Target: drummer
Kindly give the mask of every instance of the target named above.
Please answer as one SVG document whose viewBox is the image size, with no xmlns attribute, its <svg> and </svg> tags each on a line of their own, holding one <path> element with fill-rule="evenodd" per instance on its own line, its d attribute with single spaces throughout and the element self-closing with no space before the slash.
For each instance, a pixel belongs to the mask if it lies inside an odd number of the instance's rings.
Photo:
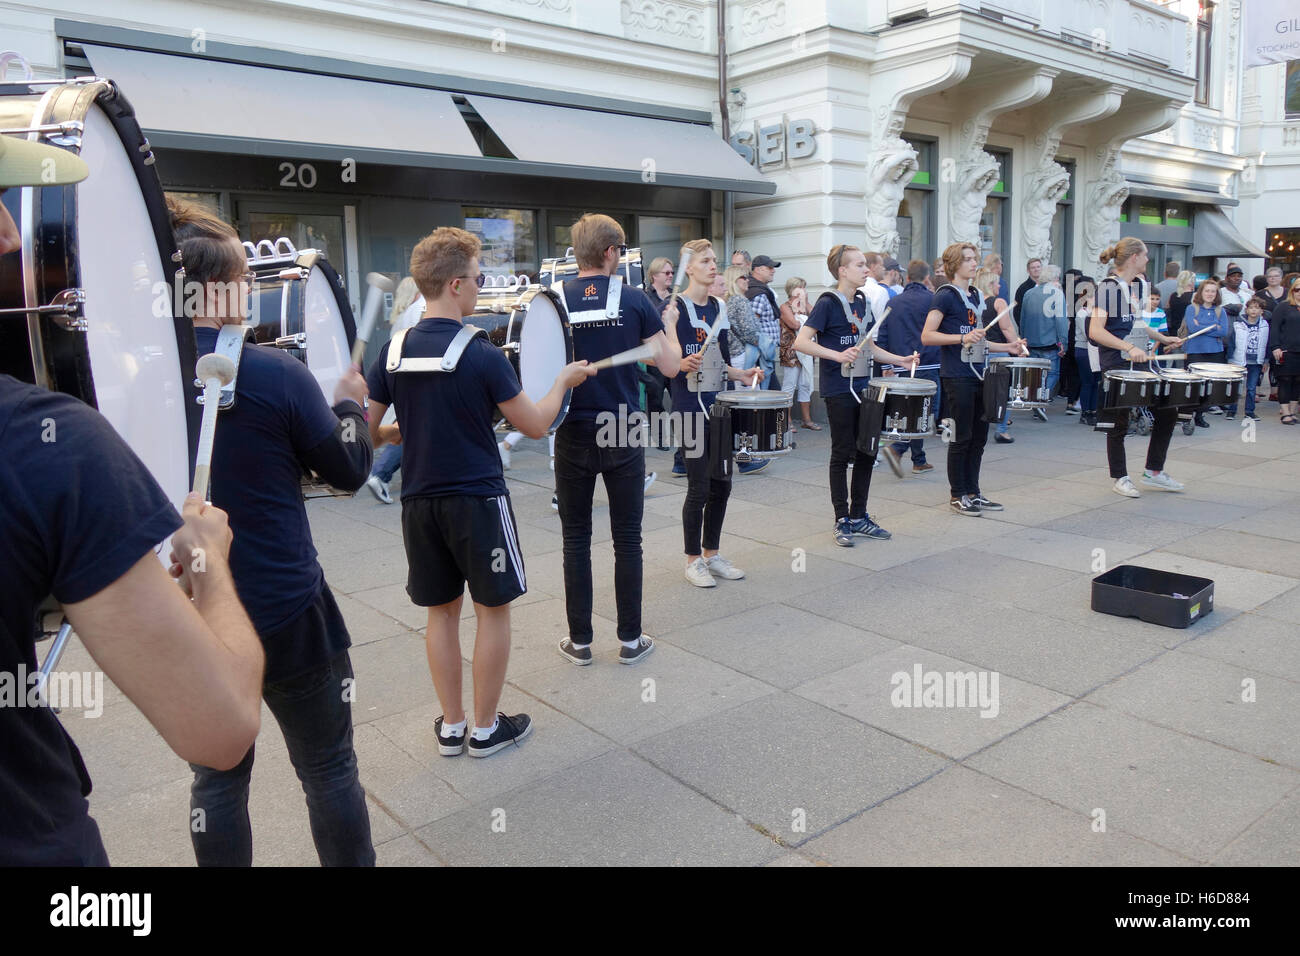
<svg viewBox="0 0 1300 956">
<path fill-rule="evenodd" d="M 843 366 L 857 361 L 861 350 L 857 344 L 869 324 L 867 296 L 861 290 L 868 276 L 867 257 L 857 246 L 835 245 L 827 255 L 827 268 L 836 282 L 836 293 L 822 293 L 796 338 L 794 349 L 820 359 L 820 386 L 831 431 L 829 470 L 830 495 L 835 519 L 833 538 L 840 547 L 853 547 L 858 535 L 880 540 L 889 539 L 892 535 L 872 520 L 866 509 L 875 457 L 864 453 L 856 447 L 862 403 L 850 388 L 850 379 L 843 374 Z M 920 361 L 918 351 L 904 358 L 869 342 L 872 354 L 881 361 L 911 369 Z M 847 475 L 850 459 L 854 463 L 851 496 Z M 865 378 L 854 388 L 866 388 L 870 380 Z"/>
<path fill-rule="evenodd" d="M 270 346 L 244 344 L 238 365 L 234 405 L 221 412 L 213 450 L 211 500 L 227 512 L 235 540 L 229 557 L 237 589 L 268 655 L 262 696 L 277 720 L 306 795 L 312 833 L 321 865 L 375 865 L 366 800 L 359 781 L 348 690 L 353 680 L 348 629 L 317 560 L 301 490 L 303 468 L 309 468 L 334 487 L 353 492 L 367 482 L 373 451 L 364 415 L 366 385 L 358 371 L 350 370 L 336 383 L 332 409 L 307 366 L 289 353 Z M 214 352 L 222 326 L 242 324 L 247 311 L 248 276 L 245 252 L 233 228 L 197 203 L 169 199 L 172 226 L 180 248 L 199 356 Z M 252 862 L 252 839 L 247 808 L 254 747 L 234 769 L 225 771 L 195 764 L 190 809 L 203 811 L 207 826 L 190 830 L 198 865 L 249 866 Z"/>
<path fill-rule="evenodd" d="M 1089 336 L 1098 347 L 1102 379 L 1100 383 L 1102 400 L 1105 395 L 1104 373 L 1131 363 L 1134 369 L 1149 370 L 1150 355 L 1142 348 L 1126 340 L 1144 309 L 1142 280 L 1148 260 L 1147 248 L 1142 241 L 1133 237 L 1125 237 L 1103 251 L 1100 258 L 1102 264 L 1114 262 L 1113 272 L 1098 285 L 1089 323 Z M 1179 411 L 1176 407 L 1152 408 L 1154 422 L 1148 448 L 1145 468 L 1140 481 L 1143 487 L 1174 492 L 1182 491 L 1185 486 L 1163 471 L 1168 449 Z M 1107 429 L 1107 454 L 1113 491 L 1131 499 L 1141 496 L 1129 477 L 1124 446 L 1130 410 L 1125 408 L 1102 408 L 1098 415 L 1098 427 Z M 1158 343 L 1178 347 L 1186 340 L 1149 329 L 1149 335 Z"/>
</svg>

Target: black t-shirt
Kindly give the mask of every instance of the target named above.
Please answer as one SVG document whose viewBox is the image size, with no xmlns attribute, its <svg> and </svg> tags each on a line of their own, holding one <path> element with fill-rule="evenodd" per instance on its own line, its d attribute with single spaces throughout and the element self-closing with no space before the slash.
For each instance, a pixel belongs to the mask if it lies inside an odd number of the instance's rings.
<svg viewBox="0 0 1300 956">
<path fill-rule="evenodd" d="M 968 287 L 967 296 L 977 309 L 972 309 L 953 286 L 945 285 L 935 292 L 930 309 L 943 313 L 937 331 L 945 334 L 962 335 L 980 327 L 977 315 L 982 314 L 984 308 L 982 295 L 973 287 Z M 979 378 L 972 365 L 962 360 L 963 347 L 959 344 L 944 344 L 940 349 L 941 377 L 964 378 Z"/>
<path fill-rule="evenodd" d="M 268 682 L 292 677 L 325 662 L 346 647 L 333 642 L 322 648 L 283 647 L 267 637 L 294 621 L 316 600 L 324 584 L 300 486 L 306 454 L 333 434 L 339 422 L 307 366 L 287 352 L 272 347 L 246 344 L 241 353 L 234 406 L 221 412 L 214 437 L 210 496 L 213 504 L 227 512 L 233 537 L 229 562 L 237 593 L 266 648 Z M 200 356 L 213 352 L 219 334 L 214 328 L 195 329 L 197 352 Z"/>
<path fill-rule="evenodd" d="M 37 606 L 50 593 L 61 603 L 75 603 L 96 595 L 152 552 L 182 525 L 178 514 L 146 467 L 98 412 L 70 396 L 49 392 L 0 374 L 0 564 L 0 807 L 0 865 L 83 865 L 94 861 L 93 851 L 103 852 L 85 798 L 91 784 L 78 750 L 54 713 L 47 707 L 27 706 L 31 684 L 26 678 L 36 672 L 35 634 Z M 64 720 L 78 721 L 74 711 L 65 711 Z"/>
<path fill-rule="evenodd" d="M 1121 281 L 1111 275 L 1098 284 L 1095 301 L 1096 308 L 1106 312 L 1107 318 L 1104 328 L 1118 338 L 1125 339 L 1132 331 L 1135 317 L 1133 302 L 1140 301 L 1141 285 L 1135 280 L 1127 292 Z M 1128 366 L 1128 359 L 1118 350 L 1098 344 L 1100 367 L 1102 371 Z M 1147 363 L 1134 364 L 1134 369 L 1147 369 Z"/>
<path fill-rule="evenodd" d="M 593 362 L 636 347 L 665 328 L 658 313 L 643 291 L 624 284 L 620 296 L 619 318 L 613 320 L 601 319 L 570 323 L 575 359 Z M 604 370 L 580 384 L 574 389 L 566 421 L 595 421 L 600 412 L 617 412 L 621 404 L 629 413 L 640 409 L 637 366 L 632 364 Z M 569 313 L 604 309 L 609 282 L 609 276 L 572 278 L 563 284 L 564 304 Z"/>
<path fill-rule="evenodd" d="M 515 372 L 502 351 L 480 335 L 471 340 L 454 372 L 387 372 L 386 365 L 391 342 L 383 346 L 366 379 L 372 400 L 395 408 L 403 443 L 403 478 L 402 499 L 456 495 L 495 497 L 508 494 L 493 425 L 494 407 L 511 400 L 522 391 Z M 463 324 L 455 319 L 431 317 L 423 319 L 406 334 L 402 357 L 442 357 Z"/>
<path fill-rule="evenodd" d="M 988 326 L 987 340 L 988 342 L 1006 344 L 1006 339 L 1000 323 L 989 325 L 998 315 L 998 311 L 996 307 L 996 299 L 986 301 L 981 317 L 981 327 Z"/>
<path fill-rule="evenodd" d="M 818 344 L 835 351 L 842 351 L 856 344 L 864 331 L 871 324 L 864 321 L 867 315 L 868 304 L 864 293 L 859 289 L 850 301 L 854 322 L 845 314 L 842 301 L 833 293 L 823 293 L 814 305 L 805 324 L 816 331 Z M 823 398 L 850 393 L 850 380 L 842 374 L 842 363 L 820 357 L 820 388 Z M 865 387 L 866 382 L 861 382 L 859 387 Z"/>
<path fill-rule="evenodd" d="M 701 305 L 691 302 L 696 314 L 696 322 L 692 323 L 684 300 L 677 303 L 678 314 L 676 333 L 684 358 L 700 351 L 709 334 L 708 330 L 717 320 L 722 311 L 711 295 L 706 305 Z M 716 392 L 693 392 L 686 386 L 687 372 L 681 370 L 670 382 L 673 412 L 700 412 L 700 401 L 706 410 L 711 407 L 716 397 Z M 730 347 L 728 331 L 723 329 L 718 335 L 717 344 L 722 350 L 724 365 L 729 363 Z"/>
</svg>

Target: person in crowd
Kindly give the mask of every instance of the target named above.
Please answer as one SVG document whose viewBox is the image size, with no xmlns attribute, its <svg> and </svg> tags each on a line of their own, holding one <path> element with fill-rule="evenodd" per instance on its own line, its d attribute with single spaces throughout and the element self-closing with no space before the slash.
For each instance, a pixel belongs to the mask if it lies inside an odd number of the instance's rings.
<svg viewBox="0 0 1300 956">
<path fill-rule="evenodd" d="M 1027 277 L 1016 289 L 1013 299 L 1013 310 L 1012 317 L 1019 327 L 1021 323 L 1021 310 L 1025 294 L 1038 284 L 1043 264 L 1041 258 L 1030 258 L 1026 264 Z"/>
<path fill-rule="evenodd" d="M 980 317 L 980 328 L 993 324 L 986 332 L 987 341 L 991 344 L 1003 345 L 1021 338 L 1011 317 L 1011 311 L 1006 300 L 997 294 L 1000 283 L 998 274 L 990 268 L 980 267 L 976 272 L 973 283 L 983 300 L 983 307 Z M 1001 444 L 1014 443 L 1015 438 L 1008 433 L 1011 423 L 1011 410 L 1008 406 L 1002 420 L 996 425 L 995 442 Z"/>
<path fill-rule="evenodd" d="M 651 261 L 648 274 L 651 283 L 644 291 L 657 311 L 661 312 L 671 297 L 672 289 L 675 277 L 675 266 L 669 258 L 660 256 Z"/>
<path fill-rule="evenodd" d="M 921 344 L 921 333 L 932 304 L 933 294 L 926 283 L 930 276 L 930 266 L 922 259 L 909 261 L 907 272 L 907 286 L 890 302 L 890 314 L 879 330 L 876 343 L 881 349 L 900 355 L 909 355 L 915 352 L 920 356 L 914 377 L 927 379 L 935 383 L 936 389 L 931 408 L 933 421 L 942 421 L 942 403 L 939 388 L 939 348 Z M 913 474 L 924 474 L 935 469 L 927 460 L 923 439 L 915 439 L 908 442 L 899 442 L 881 447 L 881 453 L 896 475 L 901 478 L 904 474 L 901 461 L 902 454 L 910 448 Z"/>
<path fill-rule="evenodd" d="M 1271 266 L 1266 269 L 1265 274 L 1266 286 L 1259 294 L 1267 304 L 1267 311 L 1271 311 L 1278 305 L 1286 302 L 1286 290 L 1283 285 L 1283 269 L 1278 266 Z"/>
<path fill-rule="evenodd" d="M 882 281 L 885 275 L 884 258 L 879 252 L 866 252 L 865 256 L 867 265 L 866 275 L 861 289 L 870 307 L 869 324 L 880 322 L 888 305 L 890 297 Z"/>
<path fill-rule="evenodd" d="M 1222 304 L 1230 316 L 1238 315 L 1253 293 L 1244 285 L 1244 272 L 1240 266 L 1231 265 L 1226 272 L 1220 294 Z"/>
<path fill-rule="evenodd" d="M 1092 351 L 1088 338 L 1088 327 L 1094 302 L 1094 281 L 1089 277 L 1084 277 L 1076 287 L 1077 296 L 1076 301 L 1073 345 L 1080 382 L 1080 423 L 1094 427 L 1097 423 L 1099 365 L 1094 365 Z"/>
<path fill-rule="evenodd" d="M 903 276 L 903 270 L 898 260 L 892 257 L 886 257 L 884 262 L 885 276 L 883 283 L 889 295 L 891 300 L 902 292 L 904 288 L 902 280 Z"/>
<path fill-rule="evenodd" d="M 1174 334 L 1183 334 L 1183 325 L 1185 313 L 1192 300 L 1194 294 L 1196 278 L 1194 273 L 1189 270 L 1179 271 L 1174 289 L 1168 297 L 1167 301 L 1162 297 L 1162 306 L 1166 312 L 1166 327 Z"/>
<path fill-rule="evenodd" d="M 780 388 L 775 373 L 776 351 L 780 338 L 779 307 L 774 293 L 769 285 L 781 263 L 765 255 L 758 255 L 752 262 L 750 275 L 744 294 L 751 304 L 758 324 L 759 333 L 771 343 L 770 355 L 761 366 L 764 370 L 766 387 L 772 389 Z"/>
<path fill-rule="evenodd" d="M 748 368 L 756 365 L 764 370 L 764 376 L 771 375 L 770 371 L 775 362 L 778 339 L 773 339 L 762 329 L 755 313 L 756 301 L 747 296 L 747 289 L 753 277 L 745 274 L 741 266 L 729 266 L 723 274 L 726 285 L 725 301 L 727 318 L 731 334 L 728 340 L 733 344 L 739 343 L 745 347 L 739 367 Z"/>
<path fill-rule="evenodd" d="M 1286 425 L 1295 425 L 1297 421 L 1297 407 L 1300 402 L 1300 282 L 1293 282 L 1289 287 L 1286 300 L 1276 305 L 1270 316 L 1270 331 L 1269 350 L 1274 363 L 1270 377 L 1276 380 L 1281 422 Z"/>
<path fill-rule="evenodd" d="M 982 264 L 984 268 L 991 269 L 998 275 L 999 281 L 997 295 L 1004 300 L 1010 301 L 1011 297 L 1009 285 L 1003 275 L 1004 265 L 1001 255 L 994 253 L 989 253 L 984 259 Z"/>
<path fill-rule="evenodd" d="M 782 390 L 799 404 L 801 426 L 811 431 L 820 431 L 822 426 L 812 420 L 810 408 L 811 393 L 813 388 L 813 361 L 811 356 L 794 350 L 794 342 L 799 330 L 806 321 L 810 310 L 807 298 L 806 281 L 799 277 L 793 277 L 785 282 L 786 302 L 781 305 L 780 318 L 782 329 L 779 355 L 782 368 Z"/>
<path fill-rule="evenodd" d="M 1247 303 L 1242 313 L 1234 321 L 1234 333 L 1232 339 L 1232 352 L 1228 359 L 1231 363 L 1246 368 L 1246 376 L 1243 411 L 1245 418 L 1258 421 L 1255 411 L 1258 387 L 1269 358 L 1268 349 L 1270 334 L 1270 323 L 1264 316 L 1266 303 L 1261 296 L 1253 296 Z M 1229 419 L 1234 418 L 1235 406 L 1226 414 Z"/>
<path fill-rule="evenodd" d="M 390 314 L 391 334 L 403 329 L 412 327 L 421 319 L 425 303 L 413 278 L 407 275 L 399 284 L 394 293 L 393 304 Z M 402 446 L 400 442 L 387 444 L 375 457 L 374 465 L 366 484 L 377 499 L 384 504 L 393 504 L 390 484 L 400 467 L 402 456 Z M 503 459 L 509 468 L 509 449 L 503 445 Z"/>
<path fill-rule="evenodd" d="M 1182 270 L 1182 262 L 1175 260 L 1168 260 L 1164 266 L 1163 279 L 1155 285 L 1155 290 L 1159 295 L 1160 299 L 1159 304 L 1162 309 L 1168 309 L 1170 297 L 1179 290 L 1180 282 L 1180 274 Z"/>
<path fill-rule="evenodd" d="M 751 272 L 752 258 L 750 254 L 747 250 L 736 250 L 731 255 L 729 264 L 735 266 L 741 266 L 745 271 L 746 276 Z"/>
<path fill-rule="evenodd" d="M 1189 336 L 1185 349 L 1189 362 L 1224 363 L 1226 343 L 1231 331 L 1230 319 L 1221 303 L 1219 284 L 1212 280 L 1205 280 L 1197 289 L 1191 304 L 1184 314 L 1184 325 Z M 1202 410 L 1198 409 L 1194 417 L 1197 427 L 1209 427 Z M 1215 406 L 1210 412 L 1221 415 L 1226 410 Z M 1193 338 L 1189 337 L 1207 328 L 1211 329 Z"/>
<path fill-rule="evenodd" d="M 1251 281 L 1251 286 L 1253 294 L 1257 295 L 1262 292 L 1267 286 L 1267 278 L 1262 274 L 1256 274 Z"/>
<path fill-rule="evenodd" d="M 1152 289 L 1147 296 L 1147 301 L 1140 317 L 1152 330 L 1167 334 L 1167 315 L 1160 303 L 1160 294 L 1157 289 Z"/>
<path fill-rule="evenodd" d="M 1021 333 L 1028 343 L 1031 356 L 1051 359 L 1051 368 L 1045 384 L 1053 399 L 1060 376 L 1060 363 L 1068 344 L 1068 314 L 1060 281 L 1060 268 L 1049 263 L 1041 268 L 1038 285 L 1026 293 L 1021 310 L 1022 320 L 1020 324 Z M 1041 421 L 1047 422 L 1046 410 L 1035 407 L 1033 415 Z"/>
<path fill-rule="evenodd" d="M 643 410 L 648 413 L 669 411 L 671 403 L 667 396 L 668 381 L 655 363 L 637 363 L 637 375 L 645 395 Z M 650 283 L 644 291 L 657 312 L 662 313 L 671 295 L 675 274 L 675 268 L 671 260 L 665 257 L 656 257 L 650 264 Z"/>
<path fill-rule="evenodd" d="M 933 290 L 937 290 L 941 286 L 949 281 L 942 258 L 937 258 L 931 265 L 932 270 L 930 279 L 930 283 Z"/>
</svg>

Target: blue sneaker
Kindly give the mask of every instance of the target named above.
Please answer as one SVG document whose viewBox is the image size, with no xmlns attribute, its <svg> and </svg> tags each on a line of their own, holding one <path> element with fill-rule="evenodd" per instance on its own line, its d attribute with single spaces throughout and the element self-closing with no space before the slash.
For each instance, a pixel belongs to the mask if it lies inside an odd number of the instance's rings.
<svg viewBox="0 0 1300 956">
<path fill-rule="evenodd" d="M 672 467 L 672 474 L 676 476 L 684 476 L 687 474 L 687 470 L 684 464 L 674 464 Z"/>
<path fill-rule="evenodd" d="M 860 535 L 879 540 L 887 540 L 892 537 L 891 533 L 882 528 L 867 515 L 862 518 L 851 520 L 852 530 L 855 535 Z"/>
<path fill-rule="evenodd" d="M 837 520 L 833 530 L 833 539 L 838 546 L 845 547 L 854 547 L 854 542 L 853 523 L 848 517 Z"/>
<path fill-rule="evenodd" d="M 751 474 L 759 471 L 768 466 L 770 459 L 760 459 L 737 465 L 737 471 L 741 474 Z"/>
</svg>

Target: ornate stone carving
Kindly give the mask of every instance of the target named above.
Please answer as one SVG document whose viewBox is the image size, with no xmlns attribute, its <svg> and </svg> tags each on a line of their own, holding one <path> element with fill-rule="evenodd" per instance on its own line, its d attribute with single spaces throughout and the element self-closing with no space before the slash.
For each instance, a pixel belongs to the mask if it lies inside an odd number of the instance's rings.
<svg viewBox="0 0 1300 956">
<path fill-rule="evenodd" d="M 758 2 L 752 2 L 745 7 L 741 20 L 742 29 L 746 36 L 753 37 L 784 27 L 787 21 L 785 0 L 758 0 Z"/>
<path fill-rule="evenodd" d="M 1119 212 L 1129 192 L 1125 178 L 1110 163 L 1105 167 L 1101 176 L 1087 185 L 1087 201 L 1084 207 L 1084 247 L 1083 270 L 1100 269 L 1099 259 L 1101 252 L 1119 236 Z"/>
<path fill-rule="evenodd" d="M 998 162 L 981 148 L 975 147 L 956 163 L 956 175 L 950 200 L 949 230 L 952 242 L 970 242 L 980 247 L 979 225 L 988 194 L 997 180 L 1000 168 Z M 981 135 L 978 139 L 981 147 L 985 138 Z"/>
<path fill-rule="evenodd" d="M 700 10 L 690 5 L 659 0 L 621 0 L 621 21 L 630 35 L 639 32 L 699 39 L 704 36 L 704 25 Z M 561 0 L 567 4 L 571 0 Z"/>
<path fill-rule="evenodd" d="M 1069 188 L 1070 174 L 1064 166 L 1049 160 L 1028 175 L 1026 181 L 1027 194 L 1022 205 L 1022 225 L 1026 258 L 1040 258 L 1046 262 L 1050 260 L 1052 249 L 1050 239 L 1052 222 L 1058 202 Z"/>
<path fill-rule="evenodd" d="M 916 150 L 896 135 L 887 135 L 879 140 L 868 159 L 866 200 L 867 210 L 865 239 L 867 248 L 892 256 L 897 254 L 901 239 L 896 227 L 898 210 L 905 190 L 919 167 Z"/>
</svg>

